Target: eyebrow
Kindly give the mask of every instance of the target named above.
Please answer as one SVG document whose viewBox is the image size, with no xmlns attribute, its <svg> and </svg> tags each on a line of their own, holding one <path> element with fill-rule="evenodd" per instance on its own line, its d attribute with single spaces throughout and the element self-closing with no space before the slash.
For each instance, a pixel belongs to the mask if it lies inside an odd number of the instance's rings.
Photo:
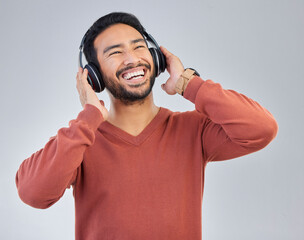
<svg viewBox="0 0 304 240">
<path fill-rule="evenodd" d="M 116 45 L 112 45 L 110 46 L 105 48 L 103 52 L 104 54 L 112 49 L 122 47 L 123 44 L 114 44 Z M 145 40 L 141 38 L 138 38 L 140 39 L 136 39 L 129 42 L 132 44 L 134 44 L 140 42 L 145 42 Z"/>
</svg>

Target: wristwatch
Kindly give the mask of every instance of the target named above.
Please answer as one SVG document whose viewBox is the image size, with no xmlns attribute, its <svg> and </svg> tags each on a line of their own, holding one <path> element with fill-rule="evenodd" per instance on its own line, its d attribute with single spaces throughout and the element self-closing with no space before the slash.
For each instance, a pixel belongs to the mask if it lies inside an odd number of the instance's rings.
<svg viewBox="0 0 304 240">
<path fill-rule="evenodd" d="M 182 74 L 178 80 L 175 87 L 176 92 L 180 94 L 180 95 L 184 95 L 183 94 L 190 79 L 193 75 L 200 76 L 200 75 L 195 69 L 191 68 L 187 68 Z"/>
</svg>

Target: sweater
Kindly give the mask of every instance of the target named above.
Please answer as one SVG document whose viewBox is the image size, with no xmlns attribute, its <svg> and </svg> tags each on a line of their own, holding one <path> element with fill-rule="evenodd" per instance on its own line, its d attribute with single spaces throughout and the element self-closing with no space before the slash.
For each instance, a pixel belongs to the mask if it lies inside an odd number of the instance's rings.
<svg viewBox="0 0 304 240">
<path fill-rule="evenodd" d="M 205 167 L 208 162 L 230 159 L 254 152 L 266 146 L 276 135 L 278 126 L 272 115 L 263 107 L 253 100 L 232 90 L 224 90 L 221 85 L 210 80 L 205 81 L 196 76 L 189 83 L 183 96 L 195 104 L 195 110 L 186 112 L 173 112 L 162 107 L 154 118 L 139 135 L 133 136 L 104 120 L 99 110 L 92 105 L 86 104 L 75 120 L 70 121 L 69 127 L 60 129 L 55 137 L 51 138 L 44 148 L 23 161 L 16 175 L 16 184 L 20 198 L 27 204 L 36 208 L 48 208 L 61 198 L 66 188 L 73 187 L 76 217 L 75 234 L 76 240 L 94 240 L 98 239 L 111 240 L 200 240 L 202 236 L 202 223 L 201 219 Z"/>
</svg>

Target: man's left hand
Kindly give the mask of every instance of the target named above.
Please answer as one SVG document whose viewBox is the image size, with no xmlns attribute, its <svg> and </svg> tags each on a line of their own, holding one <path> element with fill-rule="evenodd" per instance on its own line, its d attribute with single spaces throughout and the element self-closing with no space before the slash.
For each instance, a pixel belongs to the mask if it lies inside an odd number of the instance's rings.
<svg viewBox="0 0 304 240">
<path fill-rule="evenodd" d="M 167 94 L 172 95 L 176 94 L 175 86 L 179 78 L 182 74 L 184 72 L 184 68 L 182 63 L 178 57 L 174 55 L 165 48 L 161 46 L 160 48 L 163 54 L 165 55 L 167 64 L 167 70 L 170 75 L 169 79 L 165 82 L 167 83 L 161 85 L 163 90 L 167 93 Z"/>
</svg>

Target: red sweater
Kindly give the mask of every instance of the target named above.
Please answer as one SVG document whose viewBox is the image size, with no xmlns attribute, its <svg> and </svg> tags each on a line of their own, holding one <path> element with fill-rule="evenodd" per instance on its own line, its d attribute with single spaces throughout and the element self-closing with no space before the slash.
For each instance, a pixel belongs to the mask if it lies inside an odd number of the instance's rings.
<svg viewBox="0 0 304 240">
<path fill-rule="evenodd" d="M 195 76 L 188 84 L 184 97 L 195 104 L 196 111 L 180 113 L 161 108 L 158 114 L 138 136 L 133 136 L 103 120 L 102 116 L 98 109 L 88 104 L 79 114 L 76 120 L 72 120 L 69 127 L 60 129 L 55 137 L 51 138 L 44 148 L 34 154 L 22 163 L 16 175 L 16 182 L 20 198 L 26 203 L 37 208 L 47 208 L 60 199 L 67 187 L 73 186 L 76 214 L 76 240 L 112 239 L 128 240 L 200 240 L 202 236 L 201 229 L 201 213 L 205 166 L 207 162 L 235 158 L 258 150 L 266 146 L 277 134 L 277 123 L 269 112 L 256 102 L 243 95 L 231 90 L 226 90 L 210 80 L 205 81 Z"/>
</svg>

